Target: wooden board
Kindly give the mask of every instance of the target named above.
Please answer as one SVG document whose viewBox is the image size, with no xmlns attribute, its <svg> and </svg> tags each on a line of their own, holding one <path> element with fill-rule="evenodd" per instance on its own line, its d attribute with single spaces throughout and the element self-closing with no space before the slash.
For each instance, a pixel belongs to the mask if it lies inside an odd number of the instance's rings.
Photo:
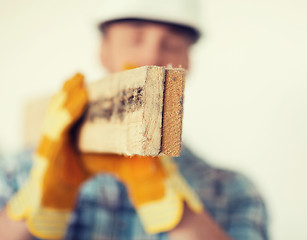
<svg viewBox="0 0 307 240">
<path fill-rule="evenodd" d="M 185 70 L 180 68 L 167 68 L 155 66 L 146 66 L 109 75 L 102 80 L 89 84 L 88 88 L 90 99 L 88 108 L 79 127 L 77 135 L 77 143 L 79 150 L 83 152 L 106 153 L 115 153 L 129 155 L 148 155 L 155 156 L 161 154 L 165 154 L 171 156 L 180 156 L 181 146 L 182 118 L 183 106 L 183 94 L 185 78 Z M 27 128 L 32 131 L 26 130 L 26 139 L 30 137 L 31 141 L 27 140 L 28 144 L 34 139 L 33 134 L 34 127 L 27 124 Z M 32 118 L 38 119 L 38 114 L 34 117 L 33 107 L 28 107 L 28 112 L 32 114 Z M 31 122 L 31 117 L 27 116 L 27 123 Z M 39 109 L 38 105 L 32 103 L 35 108 Z"/>
<path fill-rule="evenodd" d="M 165 81 L 164 88 L 165 86 L 164 97 L 163 123 L 162 136 L 162 148 L 161 152 L 167 155 L 172 156 L 179 156 L 181 151 L 182 137 L 182 128 L 183 108 L 185 80 L 185 71 L 181 69 L 166 69 Z"/>
</svg>

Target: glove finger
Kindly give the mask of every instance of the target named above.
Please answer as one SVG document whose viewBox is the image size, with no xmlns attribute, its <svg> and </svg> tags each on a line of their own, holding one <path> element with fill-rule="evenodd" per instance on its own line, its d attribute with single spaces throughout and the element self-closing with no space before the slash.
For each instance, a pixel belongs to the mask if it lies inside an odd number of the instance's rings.
<svg viewBox="0 0 307 240">
<path fill-rule="evenodd" d="M 67 111 L 68 111 L 72 119 L 70 124 L 68 125 L 70 126 L 78 119 L 80 118 L 85 109 L 86 105 L 88 101 L 88 94 L 86 90 L 84 89 L 76 89 L 71 95 L 67 97 L 67 101 L 64 104 L 63 108 Z"/>
<path fill-rule="evenodd" d="M 135 63 L 127 63 L 123 65 L 122 69 L 123 71 L 132 69 L 140 67 L 140 65 Z"/>
<path fill-rule="evenodd" d="M 103 173 L 117 174 L 119 168 L 123 161 L 124 157 L 124 156 L 119 155 L 115 154 L 99 154 L 89 153 L 85 153 L 81 155 L 82 162 L 84 167 L 92 174 Z"/>
<path fill-rule="evenodd" d="M 69 94 L 75 90 L 76 88 L 78 89 L 83 87 L 84 83 L 84 76 L 82 74 L 78 73 L 71 78 L 67 80 L 64 84 L 62 88 L 62 91 L 67 92 L 65 93 Z"/>
</svg>

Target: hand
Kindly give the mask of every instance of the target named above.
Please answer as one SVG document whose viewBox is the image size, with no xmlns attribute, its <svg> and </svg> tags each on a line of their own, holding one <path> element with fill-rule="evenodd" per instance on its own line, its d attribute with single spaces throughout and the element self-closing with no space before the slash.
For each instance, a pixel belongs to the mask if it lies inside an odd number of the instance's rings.
<svg viewBox="0 0 307 240">
<path fill-rule="evenodd" d="M 139 156 L 128 157 L 112 154 L 83 154 L 82 159 L 84 166 L 91 174 L 100 173 L 110 173 L 124 183 L 128 191 L 129 197 L 137 212 L 147 233 L 152 234 L 172 230 L 180 221 L 184 211 L 184 202 L 186 202 L 189 208 L 196 213 L 201 213 L 203 209 L 202 204 L 196 195 L 186 182 L 179 172 L 172 158 L 164 156 L 159 157 Z"/>
<path fill-rule="evenodd" d="M 25 219 L 29 230 L 34 235 L 41 238 L 55 239 L 62 238 L 66 231 L 72 209 L 73 209 L 80 185 L 90 176 L 83 167 L 78 153 L 75 149 L 70 139 L 69 131 L 72 125 L 79 119 L 85 108 L 88 100 L 87 92 L 84 87 L 83 82 L 83 75 L 77 74 L 66 82 L 61 90 L 51 101 L 44 121 L 41 141 L 34 157 L 34 164 L 31 170 L 29 178 L 25 184 L 10 201 L 7 206 L 7 212 L 10 218 L 16 220 L 21 220 Z"/>
</svg>

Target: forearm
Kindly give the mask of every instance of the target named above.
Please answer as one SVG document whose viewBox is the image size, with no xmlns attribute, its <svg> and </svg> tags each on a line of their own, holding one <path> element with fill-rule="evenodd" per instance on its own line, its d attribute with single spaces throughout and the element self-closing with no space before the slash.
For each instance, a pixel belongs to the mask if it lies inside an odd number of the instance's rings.
<svg viewBox="0 0 307 240">
<path fill-rule="evenodd" d="M 5 210 L 0 211 L 0 239 L 11 240 L 28 240 L 33 239 L 26 226 L 25 222 L 21 221 L 14 221 L 9 218 Z"/>
<path fill-rule="evenodd" d="M 168 232 L 168 235 L 171 240 L 187 240 L 185 239 L 194 240 L 204 240 L 202 239 L 211 240 L 230 240 L 226 233 L 218 226 L 207 212 L 203 212 L 199 214 L 193 212 L 185 205 L 184 213 L 181 222 L 172 230 Z"/>
</svg>

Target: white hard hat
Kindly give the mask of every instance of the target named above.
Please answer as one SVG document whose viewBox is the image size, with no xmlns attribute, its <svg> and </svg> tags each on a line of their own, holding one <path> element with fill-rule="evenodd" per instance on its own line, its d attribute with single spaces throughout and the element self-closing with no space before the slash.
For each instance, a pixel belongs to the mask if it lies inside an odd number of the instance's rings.
<svg viewBox="0 0 307 240">
<path fill-rule="evenodd" d="M 100 26 L 108 22 L 127 19 L 137 19 L 161 22 L 163 22 L 187 27 L 194 31 L 198 39 L 201 34 L 201 30 L 200 23 L 201 21 L 200 16 L 201 8 L 199 0 L 103 0 L 102 8 L 100 12 Z"/>
</svg>

